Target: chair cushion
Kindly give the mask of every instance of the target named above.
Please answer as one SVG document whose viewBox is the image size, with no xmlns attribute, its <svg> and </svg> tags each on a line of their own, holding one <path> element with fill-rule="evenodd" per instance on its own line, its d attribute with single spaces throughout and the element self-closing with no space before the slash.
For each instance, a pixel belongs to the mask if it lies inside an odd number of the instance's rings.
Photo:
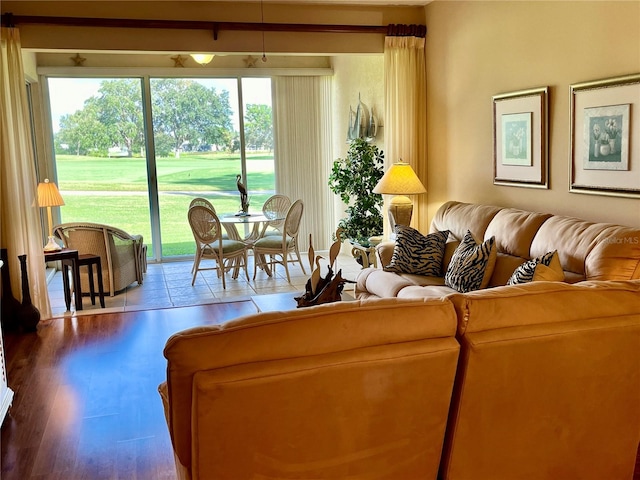
<svg viewBox="0 0 640 480">
<path fill-rule="evenodd" d="M 481 243 L 477 243 L 470 231 L 467 231 L 462 241 L 454 253 L 445 275 L 445 284 L 449 287 L 463 293 L 484 288 L 488 285 L 496 260 L 497 254 L 497 250 L 494 236 Z"/>
<path fill-rule="evenodd" d="M 259 239 L 254 243 L 254 247 L 271 249 L 275 249 L 282 248 L 282 235 L 269 235 Z M 287 237 L 287 246 L 291 241 L 291 237 Z"/>
<path fill-rule="evenodd" d="M 526 261 L 517 268 L 507 282 L 508 285 L 512 285 L 542 280 L 553 281 L 564 281 L 564 272 L 561 266 L 558 253 L 554 250 L 531 260 Z"/>
<path fill-rule="evenodd" d="M 429 234 L 425 236 L 415 229 L 408 226 L 397 225 L 396 228 L 396 242 L 390 264 L 384 267 L 385 271 L 400 273 L 405 273 L 432 276 L 442 276 L 442 266 L 446 242 L 449 234 L 449 230 Z"/>
</svg>

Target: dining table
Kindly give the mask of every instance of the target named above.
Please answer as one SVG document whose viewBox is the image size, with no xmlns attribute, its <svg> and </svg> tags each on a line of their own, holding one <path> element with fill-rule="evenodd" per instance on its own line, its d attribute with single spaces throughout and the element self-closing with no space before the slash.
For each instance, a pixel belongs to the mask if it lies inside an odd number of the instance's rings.
<svg viewBox="0 0 640 480">
<path fill-rule="evenodd" d="M 282 220 L 285 218 L 273 217 L 268 217 L 262 213 L 253 213 L 249 212 L 248 214 L 222 214 L 219 218 L 222 225 L 226 231 L 229 239 L 242 241 L 249 249 L 264 233 L 268 222 Z M 255 258 L 254 261 L 259 262 L 258 267 L 264 270 L 268 276 L 272 276 L 271 270 L 264 258 Z M 239 227 L 242 227 L 244 234 L 240 234 Z"/>
</svg>

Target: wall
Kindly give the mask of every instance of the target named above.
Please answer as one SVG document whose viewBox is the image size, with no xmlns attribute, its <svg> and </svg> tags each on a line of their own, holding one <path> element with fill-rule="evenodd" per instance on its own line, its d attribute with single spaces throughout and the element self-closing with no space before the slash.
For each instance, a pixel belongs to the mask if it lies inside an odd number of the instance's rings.
<svg viewBox="0 0 640 480">
<path fill-rule="evenodd" d="M 591 221 L 616 223 L 640 227 L 640 200 L 569 193 L 570 98 L 569 89 L 571 84 L 640 72 L 640 1 L 552 2 L 436 1 L 425 7 L 427 30 L 428 158 L 428 187 L 429 215 L 433 216 L 439 205 L 448 200 L 479 202 L 580 217 Z M 549 86 L 550 190 L 543 190 L 493 185 L 492 95 L 543 86 Z"/>
<path fill-rule="evenodd" d="M 348 55 L 332 57 L 331 65 L 334 71 L 333 82 L 332 114 L 333 159 L 345 158 L 349 146 L 346 140 L 349 117 L 349 108 L 356 109 L 359 97 L 367 109 L 372 109 L 380 124 L 384 125 L 384 92 L 383 77 L 384 57 L 381 53 L 377 55 Z M 344 205 L 336 195 L 334 212 L 335 225 L 331 228 L 335 229 L 340 218 L 344 217 Z M 384 127 L 378 129 L 378 133 L 374 144 L 380 149 L 384 151 Z M 349 247 L 343 244 L 343 248 Z"/>
</svg>

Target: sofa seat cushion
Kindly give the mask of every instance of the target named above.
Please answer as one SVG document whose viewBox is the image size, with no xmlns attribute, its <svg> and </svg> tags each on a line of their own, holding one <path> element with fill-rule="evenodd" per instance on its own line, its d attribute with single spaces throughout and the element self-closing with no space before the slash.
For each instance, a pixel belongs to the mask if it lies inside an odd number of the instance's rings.
<svg viewBox="0 0 640 480">
<path fill-rule="evenodd" d="M 489 284 L 489 280 L 496 262 L 497 251 L 495 243 L 495 236 L 481 243 L 477 243 L 472 234 L 471 231 L 467 231 L 462 241 L 454 253 L 445 275 L 445 284 L 459 292 L 467 292 L 484 288 Z"/>
<path fill-rule="evenodd" d="M 397 273 L 406 273 L 431 276 L 441 276 L 445 248 L 449 232 L 445 231 L 423 235 L 418 231 L 408 226 L 397 225 L 396 230 L 397 238 L 390 264 L 384 267 L 384 270 Z"/>
<path fill-rule="evenodd" d="M 398 298 L 411 299 L 421 299 L 442 298 L 452 294 L 458 293 L 457 291 L 445 285 L 435 286 L 437 285 L 429 285 L 427 286 L 408 286 L 399 291 Z"/>
</svg>

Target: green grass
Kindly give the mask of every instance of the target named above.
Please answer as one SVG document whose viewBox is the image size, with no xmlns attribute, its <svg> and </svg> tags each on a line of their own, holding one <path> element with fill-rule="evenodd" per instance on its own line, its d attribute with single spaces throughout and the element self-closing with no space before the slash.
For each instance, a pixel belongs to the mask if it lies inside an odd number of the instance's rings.
<svg viewBox="0 0 640 480">
<path fill-rule="evenodd" d="M 56 159 L 59 187 L 66 204 L 61 208 L 62 222 L 86 221 L 111 225 L 133 234 L 143 234 L 150 256 L 152 248 L 146 160 L 138 158 L 104 158 L 57 155 Z M 195 245 L 187 220 L 187 211 L 190 201 L 197 196 L 208 198 L 214 205 L 218 214 L 233 213 L 239 211 L 239 196 L 236 185 L 236 175 L 241 172 L 239 155 L 234 156 L 220 153 L 184 154 L 179 158 L 160 158 L 157 163 L 157 171 L 163 256 L 189 255 L 195 253 Z M 263 154 L 249 155 L 247 162 L 248 178 L 252 209 L 258 211 L 274 189 L 273 157 Z"/>
</svg>

